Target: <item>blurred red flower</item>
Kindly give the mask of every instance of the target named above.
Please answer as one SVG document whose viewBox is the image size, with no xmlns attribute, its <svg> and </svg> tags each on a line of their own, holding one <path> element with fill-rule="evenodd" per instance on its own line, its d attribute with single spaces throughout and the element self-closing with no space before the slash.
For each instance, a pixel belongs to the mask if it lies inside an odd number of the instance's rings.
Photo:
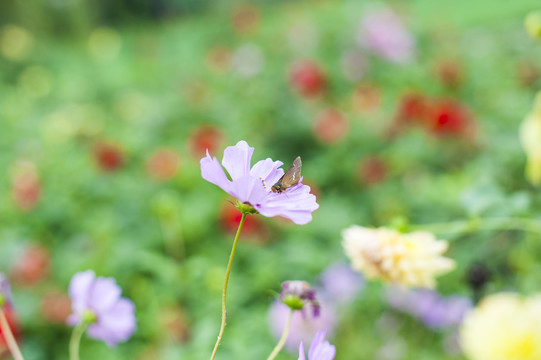
<svg viewBox="0 0 541 360">
<path fill-rule="evenodd" d="M 11 275 L 14 282 L 24 285 L 29 286 L 33 285 L 49 275 L 50 269 L 50 255 L 48 250 L 44 247 L 38 244 L 34 244 L 27 247 L 11 269 Z"/>
<path fill-rule="evenodd" d="M 423 124 L 427 115 L 429 107 L 430 99 L 426 96 L 418 92 L 410 91 L 403 94 L 402 95 L 399 101 L 397 109 L 392 122 L 388 130 L 388 135 L 391 139 L 406 129 L 414 125 Z"/>
<path fill-rule="evenodd" d="M 463 136 L 467 138 L 473 136 L 474 128 L 473 117 L 469 109 L 463 104 L 455 100 L 446 98 L 434 100 L 432 103 L 425 118 L 425 125 L 428 131 L 432 134 L 440 137 L 453 136 Z"/>
<path fill-rule="evenodd" d="M 228 202 L 222 207 L 220 214 L 220 221 L 224 230 L 230 233 L 236 233 L 241 219 L 243 214 L 233 205 Z M 243 226 L 242 231 L 245 234 L 253 234 L 258 232 L 261 228 L 261 224 L 256 216 L 247 216 Z"/>
<path fill-rule="evenodd" d="M 41 184 L 35 164 L 29 161 L 19 161 L 14 164 L 11 177 L 12 185 L 12 197 L 16 206 L 23 210 L 28 211 L 35 207 L 41 196 L 42 191 Z"/>
<path fill-rule="evenodd" d="M 388 172 L 388 166 L 384 159 L 380 157 L 376 156 L 370 156 L 363 159 L 360 163 L 359 177 L 362 183 L 366 185 L 374 185 L 380 183 L 386 179 Z"/>
<path fill-rule="evenodd" d="M 13 335 L 17 341 L 20 339 L 21 335 L 19 323 L 18 319 L 15 312 L 10 304 L 5 304 L 2 308 L 7 320 L 9 326 Z M 7 345 L 3 330 L 0 327 L 0 358 L 9 358 L 10 353 L 7 347 Z"/>
<path fill-rule="evenodd" d="M 69 297 L 65 294 L 56 291 L 52 291 L 44 295 L 41 301 L 41 312 L 46 320 L 52 323 L 65 324 L 67 318 L 71 312 L 71 303 Z"/>
<path fill-rule="evenodd" d="M 411 123 L 411 122 L 422 121 L 425 117 L 427 113 L 429 105 L 428 102 L 430 101 L 425 96 L 419 93 L 415 92 L 409 92 L 402 95 L 400 99 L 398 108 L 397 117 L 401 122 L 403 121 Z"/>
<path fill-rule="evenodd" d="M 99 141 L 94 144 L 93 151 L 93 156 L 96 163 L 98 167 L 101 171 L 107 172 L 111 172 L 117 170 L 124 164 L 125 160 L 125 156 L 123 150 L 117 145 L 113 143 L 103 141 Z"/>
<path fill-rule="evenodd" d="M 301 60 L 294 63 L 291 68 L 289 76 L 291 85 L 300 95 L 307 97 L 314 97 L 321 94 L 327 88 L 327 78 L 320 66 L 315 62 L 311 60 Z"/>
<path fill-rule="evenodd" d="M 175 175 L 179 169 L 180 163 L 180 156 L 175 150 L 171 149 L 163 148 L 154 153 L 151 157 L 147 162 L 146 167 L 147 171 L 151 177 L 157 180 L 164 181 L 170 179 L 175 176 Z"/>
<path fill-rule="evenodd" d="M 341 112 L 333 108 L 327 108 L 317 115 L 313 124 L 313 130 L 315 134 L 321 142 L 332 143 L 341 140 L 347 133 L 349 126 L 347 119 Z"/>
<path fill-rule="evenodd" d="M 211 125 L 203 125 L 194 131 L 189 138 L 189 144 L 192 156 L 198 160 L 202 157 L 206 155 L 207 148 L 210 154 L 216 154 L 221 146 L 224 140 L 224 135 L 218 128 Z"/>
</svg>

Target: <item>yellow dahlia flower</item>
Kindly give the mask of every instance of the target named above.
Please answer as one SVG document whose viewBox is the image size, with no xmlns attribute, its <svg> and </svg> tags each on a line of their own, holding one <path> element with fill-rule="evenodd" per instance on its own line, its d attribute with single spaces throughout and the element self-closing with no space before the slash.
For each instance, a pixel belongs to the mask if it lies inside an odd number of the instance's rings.
<svg viewBox="0 0 541 360">
<path fill-rule="evenodd" d="M 472 360 L 541 360 L 541 294 L 526 299 L 516 294 L 508 293 L 501 293 L 484 298 L 477 307 L 466 315 L 460 330 L 460 339 L 464 353 Z"/>
<path fill-rule="evenodd" d="M 402 234 L 397 231 L 384 228 L 372 229 L 354 225 L 342 231 L 344 252 L 350 259 L 354 270 L 361 272 L 368 278 L 381 279 L 385 281 L 398 283 L 414 287 L 435 287 L 435 277 L 453 269 L 455 265 L 454 260 L 440 256 L 449 247 L 447 242 L 436 239 L 434 235 L 425 231 L 419 231 L 407 234 Z"/>
</svg>

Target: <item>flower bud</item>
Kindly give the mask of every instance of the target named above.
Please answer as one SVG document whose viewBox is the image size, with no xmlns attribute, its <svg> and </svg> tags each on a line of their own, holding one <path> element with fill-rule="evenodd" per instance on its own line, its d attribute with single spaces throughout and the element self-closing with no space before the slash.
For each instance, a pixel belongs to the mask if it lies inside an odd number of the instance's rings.
<svg viewBox="0 0 541 360">
<path fill-rule="evenodd" d="M 282 284 L 282 291 L 280 295 L 280 300 L 292 310 L 304 310 L 307 305 L 312 312 L 312 316 L 315 317 L 319 316 L 320 312 L 320 306 L 315 296 L 316 294 L 314 289 L 310 288 L 310 286 L 306 281 L 287 281 Z"/>
</svg>

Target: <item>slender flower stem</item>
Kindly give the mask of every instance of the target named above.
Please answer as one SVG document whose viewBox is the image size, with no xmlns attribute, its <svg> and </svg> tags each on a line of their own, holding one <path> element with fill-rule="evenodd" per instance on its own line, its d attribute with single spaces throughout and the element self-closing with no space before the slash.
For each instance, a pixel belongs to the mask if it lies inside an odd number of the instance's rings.
<svg viewBox="0 0 541 360">
<path fill-rule="evenodd" d="M 498 230 L 503 231 L 514 230 L 541 234 L 541 222 L 534 219 L 526 218 L 473 218 L 475 219 L 454 221 L 445 223 L 428 224 L 422 225 L 414 225 L 410 227 L 415 230 L 426 230 L 437 233 L 466 233 L 484 230 Z"/>
<path fill-rule="evenodd" d="M 227 288 L 233 260 L 237 245 L 241 230 L 245 221 L 247 214 L 243 212 L 233 244 L 229 259 L 225 276 L 224 285 L 222 295 L 222 310 L 221 325 L 217 340 L 210 358 L 210 360 L 213 360 L 215 357 L 223 335 L 226 324 L 226 318 L 227 314 L 226 307 L 226 300 Z"/>
<path fill-rule="evenodd" d="M 283 347 L 286 341 L 289 334 L 291 323 L 292 322 L 293 310 L 291 309 L 290 308 L 288 318 L 284 327 L 281 338 L 267 359 L 268 360 L 273 360 L 279 353 Z"/>
<path fill-rule="evenodd" d="M 82 321 L 74 327 L 71 337 L 69 347 L 70 356 L 70 360 L 79 360 L 79 347 L 81 339 L 82 336 L 88 324 L 84 321 Z"/>
<path fill-rule="evenodd" d="M 3 309 L 0 307 L 0 329 L 1 329 L 5 339 L 8 347 L 12 355 L 15 360 L 24 360 L 23 356 L 19 348 L 11 330 L 5 314 Z"/>
</svg>

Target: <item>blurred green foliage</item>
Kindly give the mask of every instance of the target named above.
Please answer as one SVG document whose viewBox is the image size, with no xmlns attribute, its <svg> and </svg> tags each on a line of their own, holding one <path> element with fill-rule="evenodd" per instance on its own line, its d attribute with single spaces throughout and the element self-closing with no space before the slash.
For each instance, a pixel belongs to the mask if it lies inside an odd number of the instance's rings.
<svg viewBox="0 0 541 360">
<path fill-rule="evenodd" d="M 223 148 L 243 139 L 255 147 L 254 160 L 270 157 L 289 163 L 298 155 L 302 156 L 304 180 L 316 190 L 320 206 L 310 224 L 298 227 L 286 221 L 256 217 L 253 231 L 242 235 L 230 282 L 227 328 L 218 358 L 263 359 L 275 345 L 268 328 L 267 311 L 280 282 L 290 279 L 315 281 L 326 266 L 343 259 L 340 231 L 349 225 L 384 226 L 405 218 L 406 226 L 481 217 L 524 217 L 539 219 L 541 196 L 524 178 L 525 159 L 518 140 L 518 125 L 530 108 L 539 80 L 523 81 L 520 64 L 539 70 L 540 45 L 526 35 L 522 20 L 538 1 L 397 1 L 389 3 L 398 10 L 417 40 L 417 57 L 411 64 L 397 65 L 367 54 L 368 68 L 360 79 L 350 81 L 341 70 L 343 52 L 358 48 L 355 40 L 359 19 L 377 3 L 353 1 L 305 1 L 275 4 L 267 2 L 247 8 L 257 15 L 246 27 L 235 26 L 235 12 L 247 4 L 210 3 L 206 1 L 151 2 L 171 10 L 166 19 L 147 2 L 5 1 L 0 4 L 0 122 L 0 163 L 5 170 L 0 182 L 0 270 L 12 275 L 16 308 L 23 328 L 22 346 L 27 360 L 66 359 L 70 328 L 50 321 L 50 309 L 42 301 L 48 294 L 65 293 L 71 276 L 77 271 L 93 269 L 101 276 L 113 276 L 137 306 L 138 330 L 133 339 L 113 350 L 96 341 L 83 340 L 81 358 L 120 359 L 200 359 L 209 356 L 219 325 L 221 287 L 232 236 L 224 207 L 232 209 L 224 192 L 200 178 L 198 146 L 205 143 L 197 134 L 211 126 L 217 133 L 213 155 L 220 158 Z M 338 359 L 383 359 L 380 348 L 394 342 L 404 344 L 403 359 L 459 359 L 443 350 L 444 335 L 391 310 L 383 300 L 381 284 L 371 283 L 352 304 L 339 310 L 340 322 L 332 342 L 338 347 Z M 517 231 L 458 232 L 440 234 L 452 242 L 449 256 L 457 259 L 458 269 L 441 279 L 439 291 L 473 296 L 464 279 L 473 263 L 483 262 L 493 273 L 486 292 L 510 289 L 528 293 L 539 290 L 541 246 L 538 235 Z M 459 101 L 470 109 L 476 128 L 474 137 L 436 136 L 415 126 L 390 139 L 386 134 L 394 121 L 401 96 L 410 91 Z M 306 58 L 316 60 L 328 78 L 328 90 L 317 98 L 305 99 L 291 88 L 288 75 L 293 61 Z M 326 108 L 338 109 L 348 121 L 348 132 L 330 144 L 314 131 L 314 118 Z M 167 181 L 158 181 L 146 163 L 162 148 L 171 149 L 180 156 L 179 170 Z M 246 44 L 262 57 L 261 69 L 247 77 L 232 60 Z M 433 69 L 448 58 L 458 63 L 464 77 L 459 87 L 447 87 Z M 317 46 L 296 49 L 289 41 L 294 26 L 316 29 Z M 21 265 L 28 247 L 37 245 L 47 250 L 43 266 L 34 258 Z M 374 181 L 362 166 L 375 157 L 385 165 Z M 376 100 L 363 107 L 355 100 L 358 88 L 373 91 Z M 378 326 L 384 314 L 397 323 L 393 334 Z M 24 199 L 38 198 L 27 207 L 14 195 L 21 185 Z M 101 142 L 113 145 L 112 155 L 99 156 Z M 280 359 L 297 358 L 284 352 Z"/>
</svg>

